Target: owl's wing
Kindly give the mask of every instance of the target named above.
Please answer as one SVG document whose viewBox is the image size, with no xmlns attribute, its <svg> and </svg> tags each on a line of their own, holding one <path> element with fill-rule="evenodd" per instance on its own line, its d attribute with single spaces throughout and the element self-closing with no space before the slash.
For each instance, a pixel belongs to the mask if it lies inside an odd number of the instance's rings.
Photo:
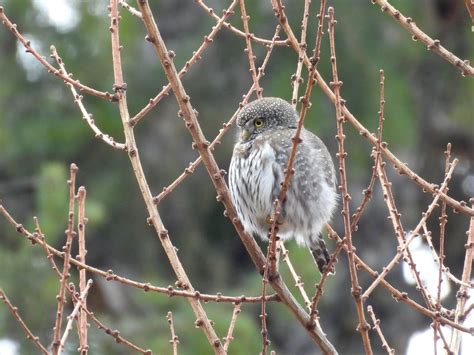
<svg viewBox="0 0 474 355">
<path fill-rule="evenodd" d="M 322 174 L 329 186 L 333 186 L 336 190 L 337 179 L 336 178 L 335 170 L 332 158 L 325 145 L 318 136 L 303 128 L 301 135 L 302 140 L 301 147 L 302 153 L 304 153 L 312 166 L 314 171 L 318 171 L 319 174 Z"/>
</svg>

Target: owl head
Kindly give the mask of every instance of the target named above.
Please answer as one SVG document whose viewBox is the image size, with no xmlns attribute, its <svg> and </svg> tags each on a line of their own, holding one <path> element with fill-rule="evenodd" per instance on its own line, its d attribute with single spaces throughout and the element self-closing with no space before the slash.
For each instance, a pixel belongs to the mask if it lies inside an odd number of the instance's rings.
<svg viewBox="0 0 474 355">
<path fill-rule="evenodd" d="M 297 126 L 298 115 L 294 108 L 289 103 L 282 99 L 274 97 L 267 97 L 258 99 L 244 106 L 237 116 L 237 125 L 241 130 L 241 134 L 240 139 L 243 141 L 249 141 L 255 138 L 263 132 L 270 130 L 288 128 L 296 128 Z"/>
</svg>

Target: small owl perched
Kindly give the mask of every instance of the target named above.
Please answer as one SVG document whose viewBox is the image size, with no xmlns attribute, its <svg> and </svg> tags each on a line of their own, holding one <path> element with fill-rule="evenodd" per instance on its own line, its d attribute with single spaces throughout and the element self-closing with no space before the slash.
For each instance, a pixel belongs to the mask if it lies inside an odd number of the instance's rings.
<svg viewBox="0 0 474 355">
<path fill-rule="evenodd" d="M 269 221 L 274 212 L 273 203 L 278 197 L 292 148 L 292 141 L 297 127 L 298 115 L 291 105 L 282 99 L 269 97 L 256 100 L 243 107 L 237 118 L 237 124 L 240 129 L 240 137 L 235 145 L 229 171 L 229 185 L 232 198 L 245 230 L 249 233 L 254 233 L 267 240 L 270 226 Z M 323 227 L 331 218 L 337 203 L 336 180 L 333 162 L 324 143 L 314 134 L 303 128 L 300 137 L 302 141 L 298 148 L 293 167 L 295 172 L 291 179 L 282 207 L 278 235 L 284 241 L 294 236 L 299 245 L 309 247 L 319 269 L 322 273 L 329 261 L 329 256 L 324 242 L 320 234 Z"/>
</svg>

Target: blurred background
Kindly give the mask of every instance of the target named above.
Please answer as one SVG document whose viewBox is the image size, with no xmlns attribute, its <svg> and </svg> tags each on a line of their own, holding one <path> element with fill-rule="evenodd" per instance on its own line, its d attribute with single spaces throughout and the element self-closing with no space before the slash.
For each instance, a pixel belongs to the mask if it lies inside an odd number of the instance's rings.
<svg viewBox="0 0 474 355">
<path fill-rule="evenodd" d="M 21 46 L 4 26 L 0 30 L 0 200 L 19 222 L 32 229 L 32 216 L 38 216 L 49 243 L 61 249 L 67 222 L 67 181 L 69 164 L 74 162 L 79 166 L 78 183 L 87 187 L 87 263 L 139 281 L 164 286 L 175 283 L 175 277 L 153 231 L 146 224 L 147 213 L 126 155 L 96 140 L 74 103 L 69 90 L 59 79 L 47 73 Z M 441 183 L 444 173 L 444 152 L 447 142 L 453 143 L 453 156 L 461 159 L 450 186 L 450 196 L 467 201 L 474 195 L 474 84 L 472 78 L 463 78 L 457 69 L 411 39 L 411 35 L 369 1 L 327 1 L 335 7 L 337 56 L 343 95 L 351 112 L 371 131 L 376 131 L 379 94 L 379 68 L 386 72 L 384 139 L 392 151 L 429 182 Z M 224 218 L 208 174 L 202 166 L 159 205 L 159 211 L 195 288 L 206 293 L 259 295 L 262 281 L 228 219 Z M 0 5 L 34 47 L 49 59 L 49 45 L 55 44 L 69 71 L 83 83 L 103 91 L 111 91 L 113 82 L 107 1 L 2 0 Z M 95 282 L 88 300 L 91 309 L 109 326 L 137 344 L 158 354 L 171 352 L 166 314 L 172 310 L 181 354 L 211 353 L 203 333 L 194 327 L 194 317 L 186 300 L 137 290 L 93 277 Z M 244 40 L 224 28 L 183 80 L 207 139 L 211 140 L 236 109 L 251 84 Z M 2 217 L 0 221 L 0 284 L 33 331 L 47 344 L 51 341 L 59 283 L 42 251 L 18 235 Z M 182 120 L 178 118 L 176 100 L 170 94 L 138 124 L 135 130 L 144 168 L 154 195 L 174 180 L 197 156 Z M 152 47 L 144 41 L 145 32 L 141 21 L 122 10 L 121 32 L 122 56 L 130 112 L 135 115 L 167 82 Z M 462 59 L 473 57 L 471 22 L 463 1 L 421 0 L 417 2 L 392 1 L 393 5 Z M 362 354 L 362 342 L 355 329 L 357 323 L 345 253 L 340 255 L 336 276 L 329 279 L 320 306 L 321 325 L 341 354 Z M 164 0 L 152 5 L 156 20 L 169 49 L 176 53 L 175 64 L 181 68 L 216 22 L 195 2 Z M 400 353 L 419 354 L 416 343 L 433 352 L 433 333 L 426 333 L 431 321 L 402 303 L 395 302 L 387 291 L 378 287 L 368 301 L 379 318 L 388 343 Z M 353 237 L 360 257 L 378 271 L 396 254 L 396 242 L 378 183 L 372 200 Z M 268 311 L 270 346 L 280 354 L 313 354 L 316 348 L 283 305 L 271 304 Z M 352 210 L 358 206 L 371 175 L 370 145 L 347 124 L 347 166 Z M 290 48 L 276 47 L 261 83 L 265 95 L 291 99 L 291 76 L 296 70 L 297 54 Z M 387 167 L 405 230 L 413 229 L 432 198 L 407 179 Z M 337 149 L 334 108 L 328 99 L 316 86 L 305 125 L 323 138 L 334 158 Z M 230 349 L 231 354 L 257 354 L 261 349 L 259 306 L 243 305 Z M 455 275 L 461 276 L 468 217 L 448 211 L 446 263 Z M 0 305 L 0 353 L 31 354 L 36 352 L 4 305 Z M 84 103 L 100 128 L 118 141 L 124 141 L 117 105 L 85 95 Z M 246 1 L 251 31 L 260 37 L 271 38 L 277 23 L 269 1 Z M 289 242 L 286 246 L 310 296 L 319 277 L 308 252 Z M 126 354 L 130 352 L 91 325 L 90 332 L 90 354 Z M 205 306 L 220 336 L 225 336 L 232 311 L 232 304 L 210 304 Z M 422 301 L 404 267 L 400 264 L 387 279 L 417 301 Z M 438 272 L 423 241 L 414 249 L 423 276 L 427 280 Z M 227 134 L 214 153 L 221 168 L 228 169 L 235 132 Z M 298 37 L 303 8 L 303 1 L 286 6 L 289 20 Z M 330 81 L 328 36 L 324 35 L 319 68 L 325 80 Z M 318 1 L 312 1 L 308 48 L 313 49 Z M 455 308 L 455 288 L 444 282 L 443 303 L 447 308 Z M 428 222 L 438 247 L 438 210 Z M 219 16 L 231 2 L 207 1 Z M 264 46 L 252 44 L 259 66 L 266 52 Z M 242 29 L 239 8 L 229 22 Z M 371 336 L 375 353 L 383 353 L 376 334 Z M 336 231 L 343 233 L 342 220 L 338 214 L 333 222 Z M 360 271 L 361 286 L 368 287 L 371 278 Z M 281 268 L 289 286 L 294 284 L 283 264 Z M 76 340 L 71 338 L 70 350 L 77 348 Z M 328 241 L 330 251 L 335 243 Z"/>
</svg>

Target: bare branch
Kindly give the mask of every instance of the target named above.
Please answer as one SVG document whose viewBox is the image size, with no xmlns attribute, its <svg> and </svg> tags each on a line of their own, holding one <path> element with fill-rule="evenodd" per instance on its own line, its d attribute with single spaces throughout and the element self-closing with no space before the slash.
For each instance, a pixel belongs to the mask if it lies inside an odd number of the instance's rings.
<svg viewBox="0 0 474 355">
<path fill-rule="evenodd" d="M 200 60 L 202 55 L 204 51 L 213 41 L 218 32 L 220 31 L 226 19 L 228 19 L 234 12 L 233 10 L 237 4 L 237 0 L 234 0 L 228 8 L 224 10 L 223 15 L 212 29 L 210 33 L 204 37 L 204 41 L 197 50 L 193 52 L 193 56 L 188 60 L 178 74 L 180 78 L 184 76 L 192 66 Z M 167 83 L 163 88 L 154 98 L 150 99 L 149 103 L 132 118 L 130 120 L 130 125 L 134 126 L 154 107 L 166 96 L 168 95 L 171 88 L 171 84 Z M 140 16 L 141 19 L 141 13 Z"/>
<path fill-rule="evenodd" d="M 371 305 L 367 306 L 367 310 L 374 324 L 373 329 L 374 327 L 376 331 L 380 338 L 382 343 L 382 347 L 386 350 L 388 355 L 393 355 L 395 354 L 395 350 L 389 346 L 384 336 L 380 327 L 380 319 L 377 319 Z"/>
<path fill-rule="evenodd" d="M 241 312 L 241 303 L 235 303 L 234 306 L 231 320 L 227 334 L 225 338 L 224 339 L 224 348 L 227 352 L 231 341 L 235 338 L 233 338 L 233 333 L 237 319 L 238 316 Z"/>
<path fill-rule="evenodd" d="M 69 207 L 68 220 L 66 234 L 66 242 L 64 248 L 64 255 L 62 276 L 60 284 L 59 294 L 57 296 L 57 308 L 53 339 L 52 350 L 53 354 L 56 354 L 60 352 L 60 344 L 61 328 L 64 308 L 65 302 L 66 304 L 65 294 L 67 287 L 67 281 L 70 275 L 69 272 L 70 265 L 69 261 L 71 258 L 71 249 L 73 238 L 76 234 L 74 230 L 75 191 L 75 184 L 76 176 L 78 169 L 74 163 L 70 165 L 70 177 L 68 181 L 69 189 Z"/>
<path fill-rule="evenodd" d="M 84 290 L 82 291 L 77 303 L 72 312 L 68 317 L 68 322 L 67 322 L 65 330 L 62 337 L 61 338 L 58 351 L 58 354 L 62 354 L 61 353 L 64 349 L 65 344 L 75 318 L 78 314 L 81 308 L 85 308 L 85 304 L 84 303 L 89 291 L 89 290 L 93 283 L 91 279 L 89 280 L 88 280 L 87 284 Z"/>
<path fill-rule="evenodd" d="M 49 354 L 48 350 L 41 343 L 38 337 L 34 335 L 20 316 L 18 310 L 18 308 L 13 305 L 10 301 L 2 288 L 0 288 L 0 298 L 7 306 L 9 310 L 26 335 L 27 339 L 31 340 L 38 349 L 40 351 L 44 354 Z"/>
<path fill-rule="evenodd" d="M 87 253 L 85 239 L 85 229 L 87 221 L 85 214 L 85 208 L 86 190 L 82 185 L 78 190 L 78 223 L 77 227 L 78 233 L 78 244 L 79 254 L 76 259 L 85 264 L 85 258 Z M 79 325 L 78 329 L 79 333 L 80 346 L 79 351 L 81 355 L 84 355 L 88 353 L 88 335 L 87 333 L 88 329 L 86 309 L 87 309 L 87 302 L 85 297 L 82 302 L 83 304 L 80 312 L 78 316 L 79 318 Z M 79 269 L 79 283 L 80 293 L 83 294 L 87 286 L 86 275 L 86 269 Z"/>
<path fill-rule="evenodd" d="M 410 17 L 406 17 L 386 0 L 371 0 L 373 4 L 377 3 L 381 8 L 382 12 L 386 12 L 392 17 L 405 29 L 412 34 L 412 38 L 414 41 L 419 40 L 427 46 L 427 49 L 434 52 L 457 68 L 463 76 L 474 76 L 474 69 L 467 60 L 463 61 L 441 45 L 438 39 L 434 40 L 421 30 Z"/>
<path fill-rule="evenodd" d="M 129 158 L 149 214 L 149 222 L 153 225 L 173 269 L 178 279 L 179 286 L 187 290 L 194 291 L 190 281 L 176 253 L 176 251 L 161 220 L 159 213 L 153 201 L 152 195 L 142 167 L 132 127 L 129 123 L 130 119 L 125 93 L 126 85 L 123 78 L 120 55 L 120 45 L 118 29 L 119 20 L 117 0 L 111 0 L 110 5 L 112 53 L 115 83 L 114 86 L 117 92 L 120 114 L 126 139 Z M 205 311 L 199 301 L 193 298 L 187 298 L 197 318 L 197 323 L 203 330 L 209 342 L 214 348 L 217 353 L 221 353 L 222 345 L 214 330 L 209 320 Z M 149 13 L 144 12 L 143 1 L 139 1 L 139 5 L 144 21 L 149 18 Z"/>
<path fill-rule="evenodd" d="M 347 188 L 347 180 L 345 164 L 345 158 L 347 154 L 344 147 L 344 142 L 345 136 L 343 132 L 343 125 L 345 120 L 342 114 L 340 91 L 341 82 L 338 77 L 336 57 L 334 31 L 334 27 L 336 22 L 334 18 L 334 9 L 329 6 L 328 13 L 328 23 L 330 44 L 331 56 L 331 64 L 333 77 L 332 86 L 335 93 L 335 100 L 336 112 L 338 151 L 337 155 L 339 160 L 340 184 L 341 193 L 343 208 L 342 214 L 344 223 L 344 240 L 347 246 L 347 251 L 351 281 L 351 292 L 354 298 L 356 308 L 359 321 L 357 328 L 363 340 L 364 348 L 366 354 L 372 354 L 372 349 L 368 332 L 370 327 L 365 318 L 363 304 L 363 300 L 361 297 L 362 290 L 359 284 L 354 255 L 355 250 L 352 243 L 352 236 L 350 218 L 349 202 L 351 198 Z"/>
<path fill-rule="evenodd" d="M 209 7 L 201 0 L 195 0 L 196 3 L 203 8 L 206 13 L 207 13 L 216 20 L 219 20 L 219 17 L 215 13 L 213 9 Z M 255 42 L 264 45 L 272 45 L 272 40 L 262 38 L 258 37 L 251 33 L 250 39 Z M 224 21 L 224 26 L 235 34 L 245 38 L 246 34 L 229 23 Z M 280 46 L 284 46 L 288 45 L 287 40 L 279 40 L 274 42 L 274 45 Z"/>
<path fill-rule="evenodd" d="M 82 101 L 84 96 L 78 94 L 74 86 L 70 83 L 66 82 L 65 84 L 69 86 L 75 102 L 79 108 L 83 116 L 83 120 L 88 124 L 95 134 L 95 137 L 100 139 L 104 142 L 109 145 L 113 148 L 122 150 L 126 149 L 125 144 L 116 142 L 113 137 L 103 133 L 96 125 L 92 115 L 88 113 Z M 60 72 L 64 75 L 68 75 L 64 64 L 62 60 L 59 56 L 54 46 L 51 46 L 51 56 L 55 59 L 58 64 L 60 68 Z"/>
<path fill-rule="evenodd" d="M 178 353 L 178 349 L 179 339 L 175 332 L 173 321 L 173 319 L 172 312 L 168 312 L 167 316 L 167 320 L 170 330 L 171 334 L 171 338 L 170 342 L 172 345 L 173 351 L 173 355 L 177 355 Z"/>
<path fill-rule="evenodd" d="M 17 30 L 17 25 L 11 22 L 4 12 L 4 8 L 0 6 L 0 20 L 11 32 L 25 48 L 26 52 L 31 54 L 38 62 L 46 68 L 49 73 L 51 73 L 77 88 L 82 92 L 82 91 L 91 95 L 94 96 L 111 101 L 115 100 L 115 96 L 107 92 L 102 92 L 94 89 L 81 83 L 77 80 L 72 79 L 72 75 L 63 74 L 62 72 L 54 67 L 42 56 L 31 46 L 31 42 L 25 39 L 21 33 Z"/>
<path fill-rule="evenodd" d="M 466 250 L 463 270 L 462 277 L 462 281 L 466 283 L 470 281 L 473 261 L 474 255 L 474 217 L 471 217 L 470 222 L 469 228 L 467 232 L 467 241 L 465 245 Z M 456 309 L 455 314 L 455 322 L 461 324 L 462 324 L 464 320 L 462 316 L 464 312 L 464 308 L 468 297 L 468 290 L 465 286 L 461 285 L 456 295 L 457 299 Z M 450 347 L 452 352 L 456 354 L 459 352 L 460 345 L 461 341 L 461 335 L 458 329 L 453 329 L 451 337 Z M 474 206 L 474 197 L 470 199 L 471 206 Z"/>
<path fill-rule="evenodd" d="M 256 89 L 257 96 L 261 99 L 263 90 L 260 86 L 257 77 L 257 71 L 255 65 L 255 57 L 253 53 L 251 41 L 251 34 L 249 30 L 249 26 L 248 21 L 251 18 L 247 14 L 245 7 L 245 0 L 239 0 L 240 7 L 241 11 L 241 16 L 245 33 L 246 49 L 245 51 L 247 54 L 249 62 L 251 76 Z"/>
</svg>

